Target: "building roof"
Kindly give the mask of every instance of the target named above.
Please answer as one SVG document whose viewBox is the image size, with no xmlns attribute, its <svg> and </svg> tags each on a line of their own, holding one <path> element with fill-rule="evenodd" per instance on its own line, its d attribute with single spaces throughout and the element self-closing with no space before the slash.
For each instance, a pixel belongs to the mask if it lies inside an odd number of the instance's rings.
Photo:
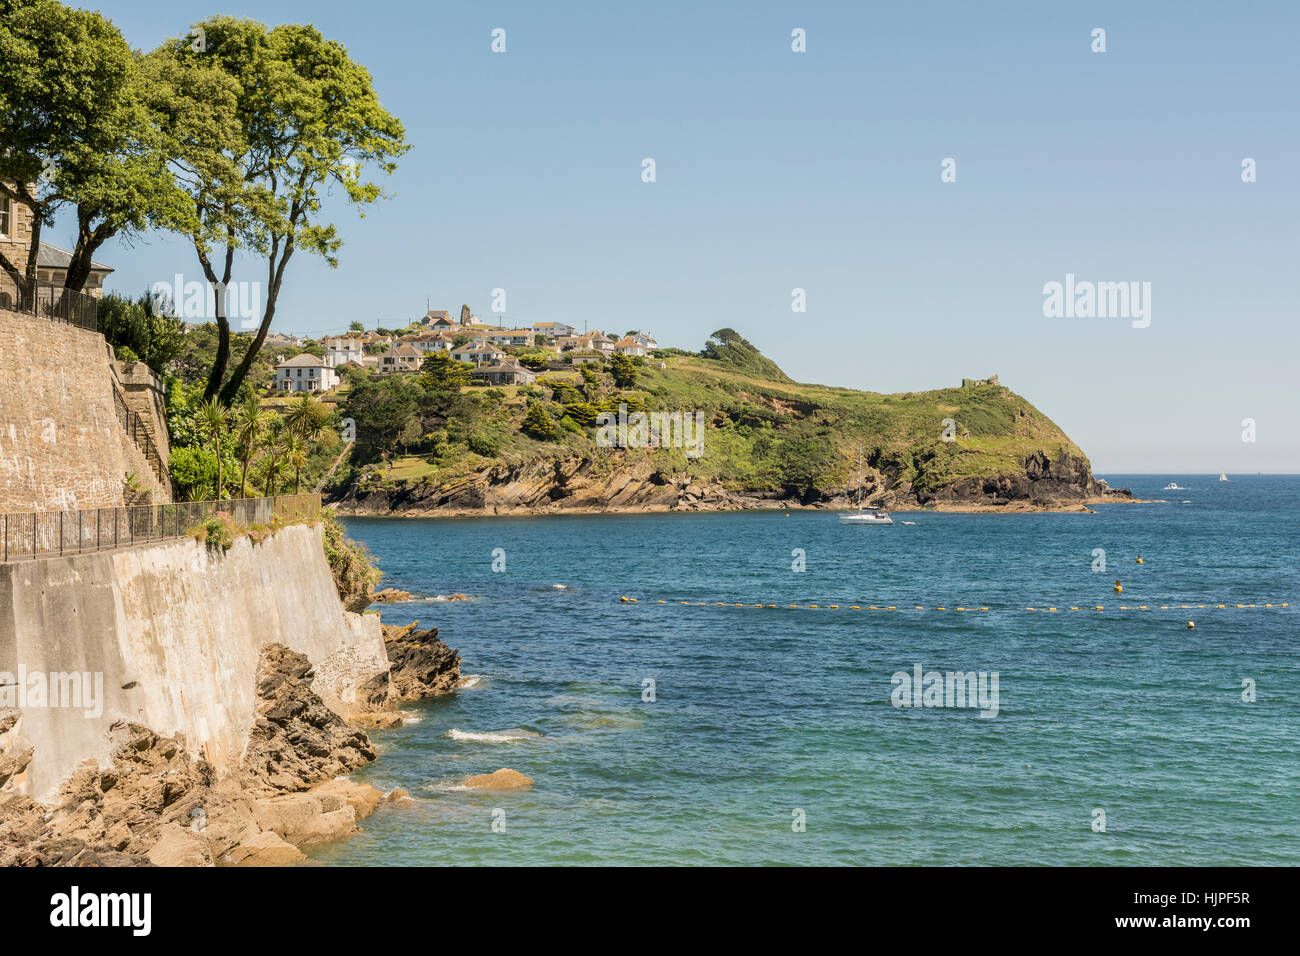
<svg viewBox="0 0 1300 956">
<path fill-rule="evenodd" d="M 67 269 L 71 261 L 72 253 L 59 247 L 42 241 L 39 246 L 37 260 L 37 268 Z M 115 270 L 113 268 L 93 260 L 90 268 L 92 272 L 110 273 Z"/>
<path fill-rule="evenodd" d="M 531 374 L 537 374 L 530 369 L 522 365 L 512 358 L 506 358 L 491 365 L 481 366 L 471 371 L 471 375 L 481 374 L 491 372 L 501 372 L 505 371 L 518 372 L 523 372 Z"/>
<path fill-rule="evenodd" d="M 302 353 L 278 364 L 275 368 L 294 367 L 326 367 L 322 359 L 309 353 Z"/>
</svg>

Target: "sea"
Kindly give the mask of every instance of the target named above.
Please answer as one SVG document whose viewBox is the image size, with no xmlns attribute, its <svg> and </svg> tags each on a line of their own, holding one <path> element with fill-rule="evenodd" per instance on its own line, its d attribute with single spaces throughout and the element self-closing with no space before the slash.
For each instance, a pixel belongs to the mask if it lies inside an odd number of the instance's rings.
<svg viewBox="0 0 1300 956">
<path fill-rule="evenodd" d="M 466 686 L 452 695 L 411 706 L 403 726 L 371 733 L 380 758 L 354 778 L 412 794 L 412 802 L 381 807 L 353 836 L 309 851 L 321 865 L 1251 865 L 1300 863 L 1300 629 L 1300 476 L 1106 475 L 1110 484 L 1162 503 L 1097 505 L 1096 513 L 960 514 L 895 512 L 892 526 L 843 526 L 832 511 L 774 511 L 443 519 L 346 519 L 348 533 L 372 550 L 390 586 L 413 592 L 411 602 L 376 606 L 387 625 L 419 621 L 461 652 Z M 464 789 L 464 778 L 504 767 L 534 779 L 530 789 L 487 792 Z"/>
</svg>

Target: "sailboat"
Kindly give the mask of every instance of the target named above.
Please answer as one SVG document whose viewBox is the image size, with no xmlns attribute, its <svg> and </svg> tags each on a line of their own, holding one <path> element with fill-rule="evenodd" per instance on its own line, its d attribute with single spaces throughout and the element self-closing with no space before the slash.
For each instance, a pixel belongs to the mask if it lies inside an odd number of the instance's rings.
<svg viewBox="0 0 1300 956">
<path fill-rule="evenodd" d="M 1221 471 L 1219 478 L 1219 482 L 1228 482 L 1230 479 L 1225 475 L 1227 474 Z"/>
<path fill-rule="evenodd" d="M 886 511 L 878 509 L 864 509 L 862 503 L 862 448 L 860 444 L 859 451 L 859 459 L 857 501 L 857 512 L 839 513 L 839 520 L 840 524 L 859 525 L 878 525 L 893 524 L 892 518 Z"/>
</svg>

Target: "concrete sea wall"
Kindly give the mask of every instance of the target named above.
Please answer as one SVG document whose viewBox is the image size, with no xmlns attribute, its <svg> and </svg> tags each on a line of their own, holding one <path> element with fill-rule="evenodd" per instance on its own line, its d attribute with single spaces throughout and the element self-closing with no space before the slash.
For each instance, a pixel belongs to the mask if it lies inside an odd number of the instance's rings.
<svg viewBox="0 0 1300 956">
<path fill-rule="evenodd" d="M 0 565 L 0 683 L 20 675 L 84 674 L 102 682 L 102 698 L 93 707 L 26 703 L 16 726 L 0 739 L 2 748 L 35 748 L 30 766 L 10 784 L 36 800 L 51 801 L 63 780 L 86 759 L 109 762 L 108 728 L 116 720 L 129 719 L 164 734 L 183 733 L 191 753 L 205 757 L 220 773 L 238 767 L 254 718 L 257 670 L 261 646 L 275 641 L 307 655 L 319 672 L 313 687 L 331 708 L 345 715 L 356 709 L 356 687 L 389 669 L 378 617 L 343 610 L 320 542 L 320 526 L 297 525 L 283 528 L 258 544 L 241 537 L 227 553 L 186 539 L 121 550 Z M 4 716 L 4 688 L 0 688 L 0 717 Z"/>
</svg>

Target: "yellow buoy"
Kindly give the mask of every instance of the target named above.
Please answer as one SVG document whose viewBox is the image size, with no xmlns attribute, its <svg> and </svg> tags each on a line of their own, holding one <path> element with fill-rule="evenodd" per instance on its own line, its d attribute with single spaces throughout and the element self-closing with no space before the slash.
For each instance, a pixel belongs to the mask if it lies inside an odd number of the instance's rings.
<svg viewBox="0 0 1300 956">
<path fill-rule="evenodd" d="M 1121 583 L 1118 579 L 1113 588 L 1114 592 L 1118 593 L 1122 592 L 1123 588 Z"/>
<path fill-rule="evenodd" d="M 620 600 L 626 604 L 629 600 L 627 596 L 621 596 Z"/>
<path fill-rule="evenodd" d="M 1188 621 L 1186 625 L 1187 629 L 1194 629 L 1195 625 L 1193 621 Z"/>
<path fill-rule="evenodd" d="M 1138 564 L 1142 564 L 1143 560 L 1141 556 L 1136 557 L 1136 563 Z"/>
</svg>

